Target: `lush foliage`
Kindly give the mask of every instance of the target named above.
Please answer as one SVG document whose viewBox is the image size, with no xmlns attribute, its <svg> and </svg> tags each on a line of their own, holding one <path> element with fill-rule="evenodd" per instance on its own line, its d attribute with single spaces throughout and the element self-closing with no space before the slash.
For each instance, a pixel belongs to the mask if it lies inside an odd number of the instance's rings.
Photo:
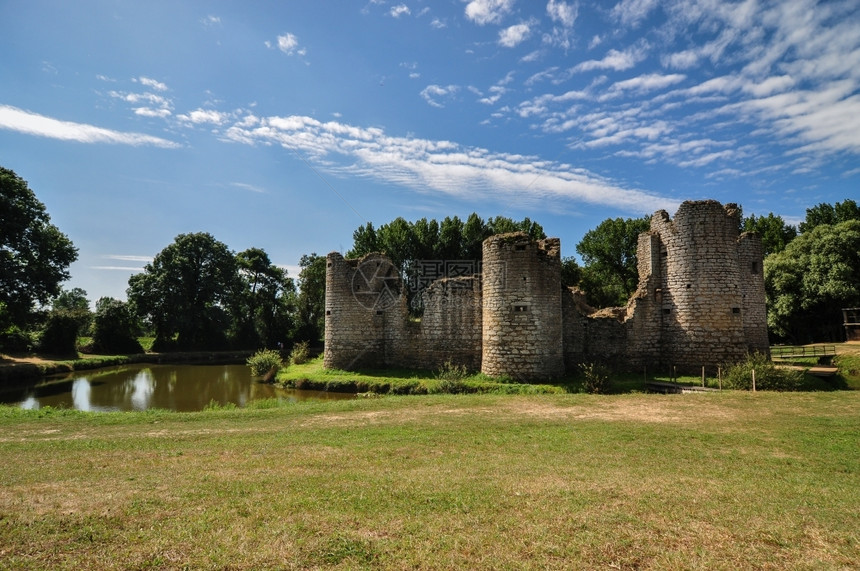
<svg viewBox="0 0 860 571">
<path fill-rule="evenodd" d="M 473 212 L 464 223 L 459 217 L 447 217 L 440 222 L 423 218 L 412 223 L 400 217 L 375 229 L 371 222 L 361 226 L 353 233 L 354 244 L 347 257 L 358 257 L 374 252 L 384 252 L 412 287 L 407 288 L 407 301 L 411 311 L 420 313 L 420 285 L 426 278 L 451 277 L 445 270 L 445 264 L 454 263 L 464 273 L 479 273 L 483 241 L 493 235 L 519 231 L 527 233 L 532 239 L 542 239 L 546 237 L 542 227 L 528 218 L 518 222 L 501 216 L 484 220 Z M 432 272 L 428 277 L 428 267 Z"/>
<path fill-rule="evenodd" d="M 650 216 L 633 219 L 618 218 L 605 220 L 594 229 L 586 233 L 576 247 L 584 263 L 580 287 L 585 290 L 588 303 L 595 307 L 623 306 L 638 286 L 637 248 L 639 235 L 650 228 Z"/>
<path fill-rule="evenodd" d="M 60 293 L 60 284 L 69 278 L 68 266 L 77 259 L 77 251 L 70 240 L 52 224 L 44 206 L 37 198 L 26 182 L 9 169 L 0 167 L 0 308 L 4 315 L 0 319 L 0 330 L 15 325 L 23 328 L 27 323 L 35 303 L 46 304 Z"/>
<path fill-rule="evenodd" d="M 316 343 L 322 339 L 324 331 L 325 289 L 326 258 L 313 253 L 309 255 L 303 255 L 299 264 L 301 269 L 299 276 L 300 291 L 298 295 L 297 308 L 297 328 L 295 334 L 296 339 Z"/>
<path fill-rule="evenodd" d="M 59 355 L 77 356 L 77 339 L 84 324 L 81 313 L 76 311 L 63 309 L 55 309 L 49 313 L 39 341 L 39 350 L 46 354 Z"/>
<path fill-rule="evenodd" d="M 768 299 L 768 327 L 775 335 L 799 343 L 825 340 L 834 341 L 842 340 L 842 308 L 860 306 L 860 220 L 852 220 L 834 225 L 823 224 L 803 233 L 787 245 L 784 251 L 770 256 L 765 261 L 765 283 Z"/>
<path fill-rule="evenodd" d="M 786 367 L 778 367 L 765 355 L 761 353 L 752 353 L 743 361 L 731 364 L 725 367 L 723 375 L 723 387 L 728 389 L 749 390 L 753 389 L 753 376 L 755 377 L 755 390 L 786 391 L 795 391 L 804 390 L 805 386 L 804 375 L 802 371 Z"/>
<path fill-rule="evenodd" d="M 290 338 L 295 328 L 296 289 L 293 280 L 287 276 L 286 271 L 272 263 L 264 250 L 257 248 L 251 248 L 236 255 L 236 260 L 239 274 L 238 287 L 231 302 L 231 314 L 235 317 L 233 337 L 239 345 L 249 347 L 261 346 L 272 347 L 285 342 Z"/>
<path fill-rule="evenodd" d="M 264 376 L 273 372 L 276 373 L 282 367 L 283 363 L 280 353 L 275 350 L 259 350 L 246 360 L 253 376 Z"/>
<path fill-rule="evenodd" d="M 797 230 L 792 226 L 784 222 L 783 218 L 770 213 L 766 216 L 762 216 L 756 217 L 754 214 L 743 219 L 742 230 L 746 232 L 754 232 L 758 234 L 762 241 L 763 253 L 765 257 L 771 254 L 783 251 L 788 244 L 797 236 Z"/>
<path fill-rule="evenodd" d="M 140 328 L 139 320 L 128 303 L 109 297 L 104 297 L 97 300 L 93 326 L 93 351 L 98 353 L 115 354 L 142 353 L 143 349 L 137 338 Z"/>
<path fill-rule="evenodd" d="M 801 233 L 806 233 L 821 225 L 833 225 L 852 220 L 860 220 L 860 208 L 854 200 L 847 199 L 833 205 L 826 203 L 821 203 L 813 207 L 806 210 L 806 216 L 804 221 L 800 223 L 799 228 Z"/>
</svg>

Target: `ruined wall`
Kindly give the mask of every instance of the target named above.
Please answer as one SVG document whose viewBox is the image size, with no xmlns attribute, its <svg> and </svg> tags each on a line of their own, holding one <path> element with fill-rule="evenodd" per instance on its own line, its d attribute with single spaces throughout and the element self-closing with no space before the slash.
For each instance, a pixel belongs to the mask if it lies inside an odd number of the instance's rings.
<svg viewBox="0 0 860 571">
<path fill-rule="evenodd" d="M 456 365 L 461 365 L 475 371 L 481 369 L 482 337 L 482 303 L 481 278 L 477 276 L 471 277 L 447 278 L 436 280 L 422 294 L 424 312 L 420 322 L 418 351 L 406 357 L 405 364 L 418 358 L 420 368 L 433 369 L 448 361 Z"/>
<path fill-rule="evenodd" d="M 481 371 L 490 376 L 510 376 L 517 379 L 537 379 L 563 375 L 564 370 L 562 339 L 562 324 L 560 242 L 557 238 L 534 242 L 525 233 L 512 233 L 490 237 L 483 243 L 483 322 Z"/>
<path fill-rule="evenodd" d="M 349 369 L 390 365 L 436 369 L 447 361 L 495 376 L 508 376 L 525 380 L 555 377 L 574 370 L 581 362 L 602 361 L 626 368 L 677 366 L 679 370 L 697 370 L 744 358 L 749 350 L 768 352 L 761 241 L 755 234 L 739 234 L 739 211 L 733 203 L 724 206 L 714 201 L 683 202 L 673 220 L 664 210 L 653 214 L 650 230 L 640 235 L 637 250 L 640 283 L 626 307 L 595 311 L 586 305 L 582 293 L 561 287 L 559 239 L 534 242 L 522 233 L 493 236 L 483 243 L 483 275 L 437 280 L 421 294 L 425 309 L 421 321 L 409 319 L 401 279 L 391 262 L 379 253 L 348 261 L 335 252 L 327 257 L 325 367 Z"/>
</svg>

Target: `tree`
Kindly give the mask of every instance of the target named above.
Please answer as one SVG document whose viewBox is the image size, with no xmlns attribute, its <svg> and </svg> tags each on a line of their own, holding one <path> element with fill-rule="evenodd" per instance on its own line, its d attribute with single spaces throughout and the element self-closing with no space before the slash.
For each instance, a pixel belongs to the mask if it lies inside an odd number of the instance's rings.
<svg viewBox="0 0 860 571">
<path fill-rule="evenodd" d="M 783 251 L 787 245 L 797 236 L 797 230 L 792 226 L 785 223 L 782 217 L 770 213 L 766 216 L 756 217 L 754 214 L 743 219 L 742 230 L 757 233 L 761 239 L 763 247 L 763 252 L 765 257 L 773 253 L 777 253 Z"/>
<path fill-rule="evenodd" d="M 246 347 L 253 346 L 275 347 L 278 343 L 287 340 L 294 326 L 295 287 L 292 279 L 287 277 L 286 271 L 272 264 L 267 253 L 260 248 L 251 248 L 236 255 L 236 259 L 240 278 L 240 289 L 235 295 L 232 306 L 234 313 L 237 343 Z"/>
<path fill-rule="evenodd" d="M 207 233 L 179 234 L 172 244 L 163 249 L 143 271 L 129 278 L 128 298 L 139 317 L 147 317 L 155 328 L 156 339 L 153 346 L 156 350 L 168 348 L 187 349 L 211 349 L 226 346 L 226 333 L 230 326 L 228 309 L 238 288 L 239 279 L 236 258 L 226 246 Z"/>
<path fill-rule="evenodd" d="M 532 239 L 542 239 L 546 237 L 541 225 L 527 218 L 517 221 L 501 216 L 484 220 L 473 212 L 464 223 L 459 217 L 447 217 L 440 223 L 433 219 L 422 218 L 412 223 L 400 217 L 375 229 L 371 223 L 360 226 L 353 234 L 354 244 L 347 257 L 359 257 L 372 252 L 381 252 L 387 255 L 405 281 L 413 286 L 406 289 L 408 306 L 415 315 L 422 310 L 417 302 L 421 291 L 415 284 L 425 284 L 428 280 L 427 268 L 431 268 L 437 273 L 440 263 L 444 274 L 435 274 L 428 279 L 444 276 L 445 263 L 456 263 L 450 267 L 471 268 L 474 273 L 478 273 L 482 254 L 482 242 L 492 235 L 519 231 L 527 233 Z"/>
<path fill-rule="evenodd" d="M 838 202 L 834 205 L 826 203 L 821 203 L 813 207 L 806 210 L 806 220 L 800 223 L 799 228 L 801 233 L 805 233 L 810 231 L 816 227 L 824 224 L 833 225 L 850 220 L 860 220 L 860 208 L 854 200 L 848 199 L 842 202 Z"/>
<path fill-rule="evenodd" d="M 96 304 L 96 309 L 93 321 L 93 350 L 100 353 L 117 354 L 143 353 L 144 351 L 137 338 L 141 326 L 129 303 L 109 297 L 101 297 Z"/>
<path fill-rule="evenodd" d="M 589 303 L 594 307 L 623 306 L 638 286 L 637 246 L 639 234 L 650 229 L 650 216 L 633 219 L 614 218 L 605 220 L 594 229 L 587 232 L 576 246 L 576 250 L 581 256 L 584 264 L 581 283 Z"/>
<path fill-rule="evenodd" d="M 77 250 L 67 236 L 62 233 L 51 223 L 44 204 L 40 202 L 24 180 L 19 177 L 11 170 L 0 167 L 0 302 L 5 306 L 6 320 L 21 327 L 26 324 L 35 303 L 47 304 L 49 300 L 60 293 L 60 284 L 70 277 L 68 266 L 77 259 Z"/>
<path fill-rule="evenodd" d="M 295 338 L 302 341 L 317 342 L 322 339 L 324 331 L 325 299 L 326 261 L 325 257 L 313 253 L 309 255 L 303 255 L 299 263 L 301 270 L 299 275 L 298 314 L 298 327 L 296 331 Z"/>
<path fill-rule="evenodd" d="M 822 224 L 804 232 L 786 246 L 785 250 L 767 257 L 764 264 L 764 274 L 768 305 L 768 326 L 771 333 L 780 338 L 799 343 L 815 341 L 833 341 L 842 339 L 842 308 L 860 306 L 860 220 L 850 220 L 834 225 Z"/>
</svg>

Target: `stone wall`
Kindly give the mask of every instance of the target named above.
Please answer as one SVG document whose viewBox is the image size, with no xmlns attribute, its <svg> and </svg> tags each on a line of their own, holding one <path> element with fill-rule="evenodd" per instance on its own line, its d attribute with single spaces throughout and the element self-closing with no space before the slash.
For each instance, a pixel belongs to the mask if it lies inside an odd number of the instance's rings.
<svg viewBox="0 0 860 571">
<path fill-rule="evenodd" d="M 336 252 L 327 257 L 325 366 L 348 369 L 363 367 L 401 366 L 437 369 L 447 361 L 495 376 L 508 376 L 523 380 L 552 378 L 574 370 L 579 363 L 598 360 L 625 368 L 677 368 L 681 370 L 698 370 L 743 358 L 749 350 L 768 352 L 761 242 L 755 234 L 739 234 L 739 212 L 734 204 L 722 205 L 714 201 L 684 202 L 672 220 L 664 210 L 653 214 L 650 230 L 640 235 L 637 250 L 640 285 L 625 307 L 596 311 L 588 307 L 581 292 L 561 287 L 559 239 L 533 241 L 520 232 L 487 238 L 483 247 L 483 275 L 437 280 L 421 294 L 425 311 L 420 321 L 409 319 L 403 285 L 392 263 L 382 254 L 371 254 L 359 260 L 346 260 Z"/>
</svg>

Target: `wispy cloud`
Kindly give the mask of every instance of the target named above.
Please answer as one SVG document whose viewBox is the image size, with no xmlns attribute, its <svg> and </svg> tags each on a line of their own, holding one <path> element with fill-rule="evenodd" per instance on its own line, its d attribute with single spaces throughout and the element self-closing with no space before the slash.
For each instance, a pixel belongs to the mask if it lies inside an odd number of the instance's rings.
<svg viewBox="0 0 860 571">
<path fill-rule="evenodd" d="M 0 105 L 0 128 L 53 139 L 86 143 L 96 143 L 119 144 L 138 146 L 153 146 L 165 148 L 179 148 L 179 144 L 169 140 L 140 133 L 116 131 L 86 124 L 56 119 L 7 105 Z"/>
<path fill-rule="evenodd" d="M 459 86 L 453 85 L 443 86 L 433 85 L 429 85 L 422 90 L 420 94 L 423 99 L 430 105 L 434 107 L 441 108 L 445 106 L 441 101 L 452 97 L 459 91 Z"/>
<path fill-rule="evenodd" d="M 301 153 L 333 173 L 342 172 L 406 186 L 417 191 L 476 201 L 493 197 L 519 203 L 525 207 L 537 207 L 546 199 L 560 199 L 572 203 L 580 202 L 609 205 L 631 212 L 649 211 L 658 208 L 674 209 L 678 204 L 674 200 L 638 190 L 625 188 L 585 170 L 529 156 L 493 152 L 483 148 L 463 146 L 453 142 L 391 136 L 377 128 L 362 128 L 338 122 L 322 122 L 306 116 L 257 118 L 236 124 L 225 132 L 226 139 L 245 144 L 276 144 Z"/>
<path fill-rule="evenodd" d="M 604 70 L 623 71 L 632 68 L 646 58 L 646 48 L 642 45 L 635 45 L 623 51 L 610 49 L 602 59 L 598 60 L 590 60 L 584 61 L 578 64 L 571 69 L 572 73 L 598 70 Z"/>
</svg>

